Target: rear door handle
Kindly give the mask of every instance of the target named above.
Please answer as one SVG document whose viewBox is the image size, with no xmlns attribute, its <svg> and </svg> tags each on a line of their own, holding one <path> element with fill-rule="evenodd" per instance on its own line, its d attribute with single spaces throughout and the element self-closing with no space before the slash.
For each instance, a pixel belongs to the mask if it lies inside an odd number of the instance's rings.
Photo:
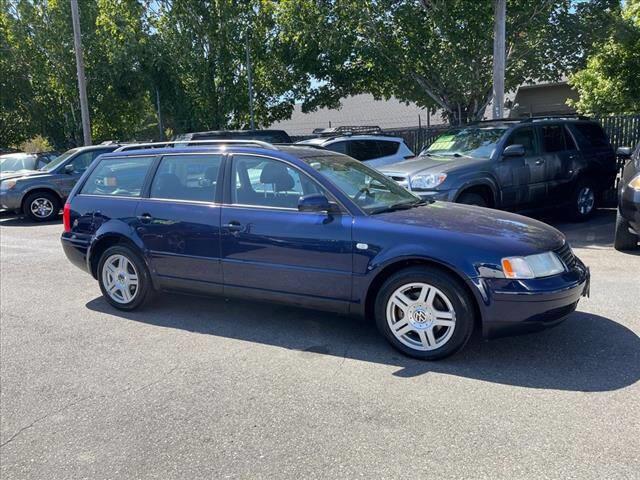
<svg viewBox="0 0 640 480">
<path fill-rule="evenodd" d="M 242 225 L 237 221 L 230 221 L 229 223 L 224 226 L 230 231 L 233 232 L 238 232 L 242 230 Z"/>
<path fill-rule="evenodd" d="M 143 223 L 148 223 L 154 218 L 148 213 L 144 213 L 142 214 L 136 217 Z"/>
<path fill-rule="evenodd" d="M 535 165 L 541 165 L 545 163 L 545 160 L 543 159 L 538 159 L 537 161 L 536 159 Z"/>
</svg>

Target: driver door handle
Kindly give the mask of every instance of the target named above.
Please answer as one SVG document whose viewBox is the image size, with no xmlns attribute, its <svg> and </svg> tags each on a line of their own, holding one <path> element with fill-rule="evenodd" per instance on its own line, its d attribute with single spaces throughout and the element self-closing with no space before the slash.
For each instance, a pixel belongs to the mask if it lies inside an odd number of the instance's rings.
<svg viewBox="0 0 640 480">
<path fill-rule="evenodd" d="M 148 213 L 144 213 L 136 217 L 143 223 L 149 223 L 154 218 Z"/>
<path fill-rule="evenodd" d="M 233 232 L 238 232 L 242 230 L 242 225 L 237 221 L 230 221 L 229 223 L 224 226 L 230 231 Z"/>
</svg>

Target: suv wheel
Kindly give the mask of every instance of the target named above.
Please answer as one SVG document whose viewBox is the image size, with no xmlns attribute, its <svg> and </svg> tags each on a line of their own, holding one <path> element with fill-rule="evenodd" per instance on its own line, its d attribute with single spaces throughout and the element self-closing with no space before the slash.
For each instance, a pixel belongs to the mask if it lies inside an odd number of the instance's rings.
<svg viewBox="0 0 640 480">
<path fill-rule="evenodd" d="M 617 210 L 616 218 L 614 244 L 614 248 L 621 251 L 626 250 L 631 250 L 636 248 L 638 244 L 638 237 L 629 231 L 630 226 L 629 222 L 622 217 Z"/>
<path fill-rule="evenodd" d="M 474 311 L 471 300 L 463 287 L 451 276 L 437 269 L 425 267 L 411 267 L 396 273 L 387 280 L 378 293 L 375 308 L 376 322 L 380 331 L 395 348 L 407 355 L 424 360 L 437 360 L 453 354 L 462 348 L 467 342 L 472 334 L 474 322 Z"/>
<path fill-rule="evenodd" d="M 115 246 L 106 250 L 101 257 L 98 268 L 98 279 L 103 296 L 113 306 L 121 310 L 133 310 L 141 306 L 148 298 L 152 289 L 149 273 L 143 260 L 130 248 L 126 246 Z"/>
<path fill-rule="evenodd" d="M 575 220 L 580 221 L 586 220 L 592 216 L 595 213 L 597 200 L 597 193 L 593 183 L 589 180 L 581 180 L 577 185 L 573 193 L 570 205 L 572 216 Z"/>
<path fill-rule="evenodd" d="M 463 194 L 457 199 L 457 203 L 480 206 L 483 207 L 487 207 L 488 203 L 484 196 L 472 192 L 468 192 Z"/>
<path fill-rule="evenodd" d="M 60 208 L 60 200 L 55 194 L 48 192 L 36 192 L 27 196 L 24 202 L 24 212 L 30 220 L 37 222 L 44 222 L 52 220 L 59 214 Z"/>
</svg>

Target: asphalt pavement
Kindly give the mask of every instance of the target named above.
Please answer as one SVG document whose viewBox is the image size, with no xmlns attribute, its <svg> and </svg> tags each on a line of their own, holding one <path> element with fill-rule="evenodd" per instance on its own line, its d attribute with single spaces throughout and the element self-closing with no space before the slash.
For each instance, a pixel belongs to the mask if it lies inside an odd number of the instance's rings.
<svg viewBox="0 0 640 480">
<path fill-rule="evenodd" d="M 11 216 L 0 219 L 0 471 L 1 479 L 150 478 L 308 478 L 639 479 L 640 472 L 640 255 L 612 250 L 614 211 L 603 211 L 587 224 L 569 224 L 552 218 L 548 220 L 567 234 L 577 254 L 592 270 L 591 298 L 581 300 L 577 311 L 558 328 L 535 334 L 486 342 L 475 338 L 465 351 L 445 361 L 430 363 L 409 359 L 394 351 L 367 321 L 300 309 L 251 302 L 164 294 L 143 312 L 121 313 L 103 301 L 96 281 L 67 262 L 59 245 L 60 222 L 37 226 Z"/>
</svg>

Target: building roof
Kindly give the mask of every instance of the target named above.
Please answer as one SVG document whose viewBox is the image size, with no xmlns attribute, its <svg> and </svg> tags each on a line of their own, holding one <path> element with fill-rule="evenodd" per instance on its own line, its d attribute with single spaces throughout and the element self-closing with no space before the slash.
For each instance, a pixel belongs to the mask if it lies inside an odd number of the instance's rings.
<svg viewBox="0 0 640 480">
<path fill-rule="evenodd" d="M 275 129 L 282 129 L 291 135 L 311 135 L 315 128 L 337 127 L 343 125 L 375 125 L 385 129 L 418 126 L 418 116 L 422 125 L 427 125 L 427 110 L 412 103 L 406 104 L 393 97 L 388 100 L 375 100 L 371 94 L 361 94 L 341 99 L 341 108 L 337 109 L 322 108 L 310 113 L 303 113 L 300 103 L 296 105 L 290 119 L 274 123 L 268 128 Z M 436 125 L 446 123 L 438 112 L 430 115 L 430 125 Z"/>
</svg>

